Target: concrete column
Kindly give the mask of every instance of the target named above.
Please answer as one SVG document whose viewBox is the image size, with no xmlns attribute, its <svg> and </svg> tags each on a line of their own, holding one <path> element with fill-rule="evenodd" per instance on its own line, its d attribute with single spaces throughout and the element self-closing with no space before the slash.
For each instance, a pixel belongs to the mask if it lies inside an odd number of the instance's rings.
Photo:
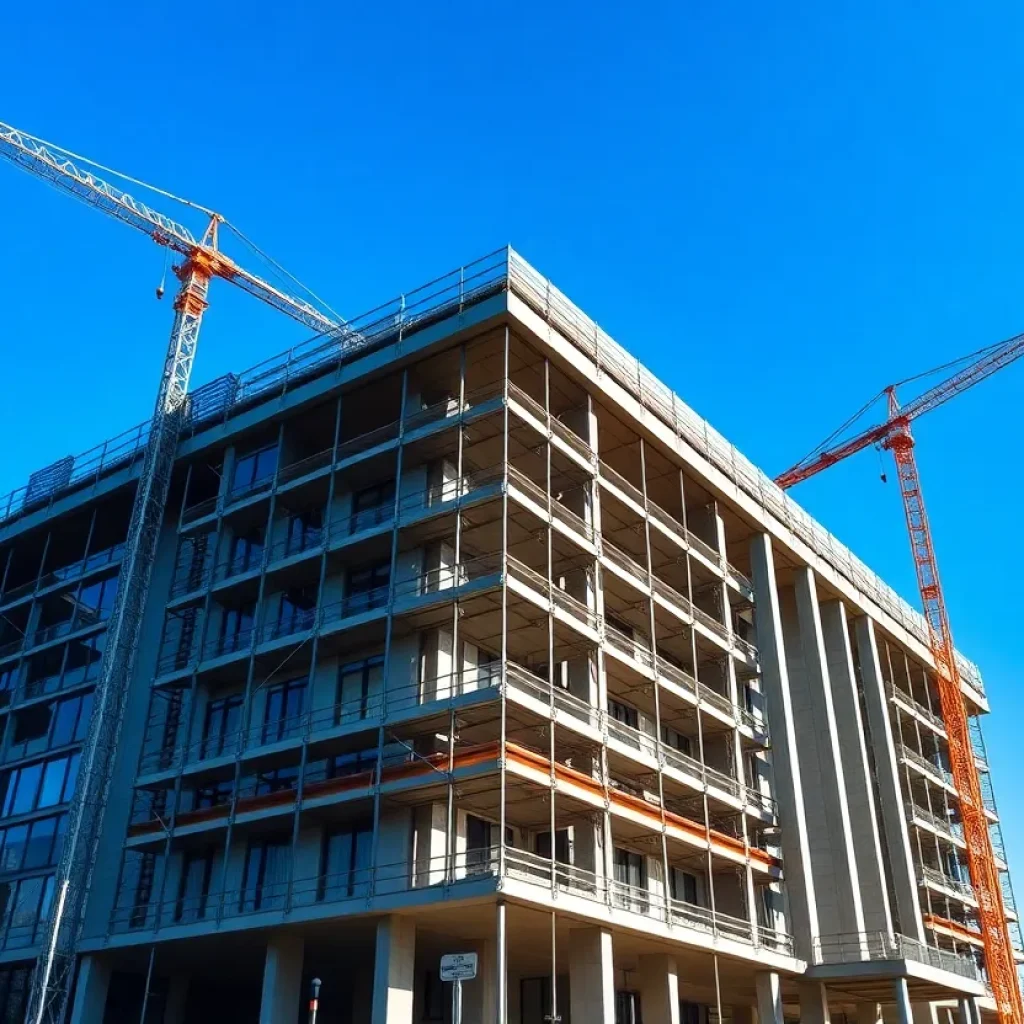
<svg viewBox="0 0 1024 1024">
<path fill-rule="evenodd" d="M 799 983 L 800 1017 L 800 1024 L 830 1024 L 830 1017 L 826 986 L 820 982 L 810 981 Z"/>
<path fill-rule="evenodd" d="M 642 1013 L 644 1024 L 679 1024 L 680 1020 L 677 966 L 674 958 L 664 954 L 640 955 L 638 963 L 638 978 Z"/>
<path fill-rule="evenodd" d="M 189 977 L 185 975 L 174 975 L 169 980 L 168 994 L 164 1016 L 163 1024 L 187 1024 L 185 1016 L 189 984 Z"/>
<path fill-rule="evenodd" d="M 509 1017 L 508 969 L 507 944 L 507 907 L 503 901 L 498 901 L 496 908 L 496 934 L 494 947 L 495 957 L 494 992 L 495 1024 L 507 1024 Z"/>
<path fill-rule="evenodd" d="M 865 738 L 865 731 L 855 675 L 845 606 L 837 599 L 820 604 L 821 623 L 838 738 L 838 749 L 842 764 L 851 832 L 856 839 L 853 845 L 863 912 L 863 926 L 866 931 L 892 933 L 893 927 L 877 813 Z"/>
<path fill-rule="evenodd" d="M 922 942 L 925 940 L 917 882 L 896 759 L 895 749 L 873 621 L 865 615 L 855 621 L 855 632 L 867 720 L 875 765 L 882 832 L 882 849 L 895 897 L 894 930 Z"/>
<path fill-rule="evenodd" d="M 893 983 L 897 1017 L 898 1024 L 913 1024 L 913 1016 L 906 978 L 896 978 Z"/>
<path fill-rule="evenodd" d="M 771 538 L 766 534 L 757 534 L 752 538 L 750 549 L 755 601 L 755 620 L 769 728 L 771 732 L 775 785 L 781 825 L 781 842 L 786 875 L 786 884 L 796 955 L 808 961 L 812 960 L 814 943 L 819 931 L 794 720 Z"/>
<path fill-rule="evenodd" d="M 780 977 L 776 972 L 759 972 L 755 976 L 758 1018 L 759 1024 L 784 1024 Z"/>
<path fill-rule="evenodd" d="M 103 1020 L 111 973 L 108 965 L 94 954 L 82 957 L 75 989 L 75 998 L 71 1014 L 71 1024 L 94 1024 Z"/>
<path fill-rule="evenodd" d="M 864 931 L 864 919 L 850 822 L 842 760 L 837 754 L 840 748 L 814 573 L 810 567 L 794 569 L 794 587 L 781 592 L 784 637 L 795 727 L 800 738 L 799 750 L 804 809 L 808 824 L 809 845 L 820 934 L 828 935 L 858 935 Z"/>
<path fill-rule="evenodd" d="M 377 927 L 371 1024 L 408 1024 L 413 1019 L 415 967 L 415 920 L 397 915 L 391 915 L 380 920 Z"/>
<path fill-rule="evenodd" d="M 260 1024 L 291 1024 L 296 1019 L 303 1000 L 302 981 L 304 941 L 301 935 L 290 933 L 277 933 L 271 937 L 267 945 L 261 1001 Z"/>
<path fill-rule="evenodd" d="M 912 1003 L 912 1013 L 915 1024 L 939 1024 L 939 1018 L 935 1004 L 927 1002 Z"/>
<path fill-rule="evenodd" d="M 878 1003 L 858 1003 L 856 1007 L 856 1024 L 883 1024 L 883 1017 L 881 1007 Z"/>
<path fill-rule="evenodd" d="M 612 940 L 612 932 L 599 928 L 571 929 L 569 938 L 570 1016 L 573 1021 L 580 1021 L 589 1024 L 615 1024 L 614 975 Z"/>
</svg>

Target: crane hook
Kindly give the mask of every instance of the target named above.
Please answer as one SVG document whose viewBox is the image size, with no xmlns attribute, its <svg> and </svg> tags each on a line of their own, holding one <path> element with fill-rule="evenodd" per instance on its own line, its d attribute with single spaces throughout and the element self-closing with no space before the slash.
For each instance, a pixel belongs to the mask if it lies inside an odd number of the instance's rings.
<svg viewBox="0 0 1024 1024">
<path fill-rule="evenodd" d="M 165 247 L 164 251 L 165 257 L 161 278 L 156 290 L 156 298 L 161 301 L 164 296 L 165 292 L 166 276 L 169 257 L 169 250 Z"/>
</svg>

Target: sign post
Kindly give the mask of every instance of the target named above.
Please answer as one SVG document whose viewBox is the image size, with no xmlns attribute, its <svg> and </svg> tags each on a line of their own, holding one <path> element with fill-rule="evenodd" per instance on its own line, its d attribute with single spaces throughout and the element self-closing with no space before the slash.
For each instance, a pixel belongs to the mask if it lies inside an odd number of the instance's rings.
<svg viewBox="0 0 1024 1024">
<path fill-rule="evenodd" d="M 478 957 L 476 953 L 455 953 L 442 956 L 440 966 L 440 976 L 442 981 L 449 981 L 453 983 L 452 996 L 452 1024 L 462 1024 L 462 981 L 476 978 Z"/>
</svg>

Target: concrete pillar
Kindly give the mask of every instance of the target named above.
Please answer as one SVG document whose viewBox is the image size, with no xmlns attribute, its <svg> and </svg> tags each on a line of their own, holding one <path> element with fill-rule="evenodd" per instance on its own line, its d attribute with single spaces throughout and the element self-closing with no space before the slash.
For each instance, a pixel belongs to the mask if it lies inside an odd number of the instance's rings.
<svg viewBox="0 0 1024 1024">
<path fill-rule="evenodd" d="M 569 940 L 570 1019 L 588 1024 L 615 1024 L 614 974 L 612 940 L 612 932 L 599 928 L 571 929 Z"/>
<path fill-rule="evenodd" d="M 509 1017 L 507 934 L 507 907 L 503 901 L 498 901 L 496 908 L 496 934 L 494 947 L 495 959 L 494 991 L 495 999 L 495 1024 L 507 1024 Z"/>
<path fill-rule="evenodd" d="M 766 534 L 757 534 L 751 540 L 750 551 L 755 600 L 755 620 L 769 728 L 771 732 L 776 797 L 781 823 L 781 840 L 796 956 L 812 961 L 814 943 L 819 931 L 795 728 L 771 538 Z"/>
<path fill-rule="evenodd" d="M 855 675 L 845 606 L 837 599 L 820 604 L 821 623 L 838 738 L 838 749 L 842 762 L 851 832 L 856 839 L 853 845 L 863 912 L 863 926 L 866 931 L 892 933 L 893 927 L 877 813 L 865 738 L 865 732 Z"/>
<path fill-rule="evenodd" d="M 896 978 L 893 983 L 897 1017 L 898 1024 L 913 1024 L 913 1016 L 906 978 Z"/>
<path fill-rule="evenodd" d="M 75 998 L 71 1015 L 71 1024 L 94 1024 L 103 1020 L 111 973 L 108 965 L 94 954 L 82 957 L 75 989 Z"/>
<path fill-rule="evenodd" d="M 189 984 L 189 977 L 185 975 L 174 975 L 169 980 L 168 994 L 164 1016 L 163 1024 L 187 1024 L 185 1016 Z"/>
<path fill-rule="evenodd" d="M 676 959 L 665 954 L 640 955 L 638 962 L 638 978 L 642 1013 L 644 1024 L 680 1024 L 679 993 Z"/>
<path fill-rule="evenodd" d="M 800 1017 L 800 1024 L 830 1024 L 830 1017 L 826 987 L 823 983 L 814 981 L 801 981 L 799 985 Z"/>
<path fill-rule="evenodd" d="M 293 1024 L 303 1000 L 302 981 L 304 941 L 301 935 L 290 933 L 278 933 L 271 936 L 267 946 L 263 982 L 260 1016 L 260 1024 Z"/>
<path fill-rule="evenodd" d="M 397 915 L 391 915 L 381 919 L 377 925 L 371 1024 L 408 1024 L 413 1019 L 415 967 L 415 920 Z"/>
<path fill-rule="evenodd" d="M 880 1004 L 871 1002 L 867 1003 L 858 1003 L 856 1007 L 856 1024 L 882 1024 L 883 1020 L 882 1010 Z"/>
<path fill-rule="evenodd" d="M 883 854 L 891 879 L 895 897 L 894 930 L 922 942 L 925 940 L 917 882 L 896 759 L 895 748 L 873 621 L 865 615 L 855 621 L 855 632 L 867 720 L 876 772 L 882 833 Z"/>
<path fill-rule="evenodd" d="M 864 918 L 852 837 L 842 759 L 838 754 L 840 748 L 814 573 L 810 567 L 802 567 L 793 571 L 794 585 L 780 594 L 785 646 L 795 728 L 800 738 L 798 746 L 816 904 L 820 933 L 826 935 L 860 935 L 864 930 Z"/>
<path fill-rule="evenodd" d="M 780 977 L 776 972 L 758 972 L 755 977 L 758 1018 L 759 1024 L 784 1024 Z"/>
</svg>

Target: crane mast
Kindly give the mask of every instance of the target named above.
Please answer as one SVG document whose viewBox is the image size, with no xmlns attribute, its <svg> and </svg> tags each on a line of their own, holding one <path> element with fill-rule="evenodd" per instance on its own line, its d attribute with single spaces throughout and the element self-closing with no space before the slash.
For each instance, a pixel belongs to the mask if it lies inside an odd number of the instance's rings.
<svg viewBox="0 0 1024 1024">
<path fill-rule="evenodd" d="M 977 901 L 986 968 L 1001 1024 L 1024 1024 L 1024 1005 L 1007 924 L 1007 917 L 971 740 L 958 663 L 915 455 L 915 444 L 911 429 L 911 420 L 941 405 L 1024 355 L 1024 335 L 1019 335 L 974 354 L 972 362 L 901 408 L 894 385 L 886 388 L 888 419 L 843 442 L 822 446 L 810 456 L 775 479 L 785 489 L 876 443 L 893 454 L 935 671 L 941 714 L 948 738 L 950 768 L 958 795 L 970 877 Z"/>
<path fill-rule="evenodd" d="M 26 1024 L 63 1024 L 75 976 L 76 951 L 96 862 L 103 817 L 109 799 L 115 759 L 137 653 L 142 623 L 185 410 L 188 387 L 211 280 L 220 276 L 314 330 L 348 340 L 358 338 L 347 327 L 244 270 L 216 247 L 220 216 L 206 210 L 211 219 L 200 241 L 185 228 L 77 165 L 69 153 L 0 122 L 0 156 L 93 207 L 140 230 L 185 258 L 175 271 L 181 283 L 174 301 L 174 318 L 135 497 L 87 735 L 81 751 L 77 785 L 69 808 L 66 835 L 54 880 L 53 895 L 34 972 L 26 1016 Z"/>
</svg>

